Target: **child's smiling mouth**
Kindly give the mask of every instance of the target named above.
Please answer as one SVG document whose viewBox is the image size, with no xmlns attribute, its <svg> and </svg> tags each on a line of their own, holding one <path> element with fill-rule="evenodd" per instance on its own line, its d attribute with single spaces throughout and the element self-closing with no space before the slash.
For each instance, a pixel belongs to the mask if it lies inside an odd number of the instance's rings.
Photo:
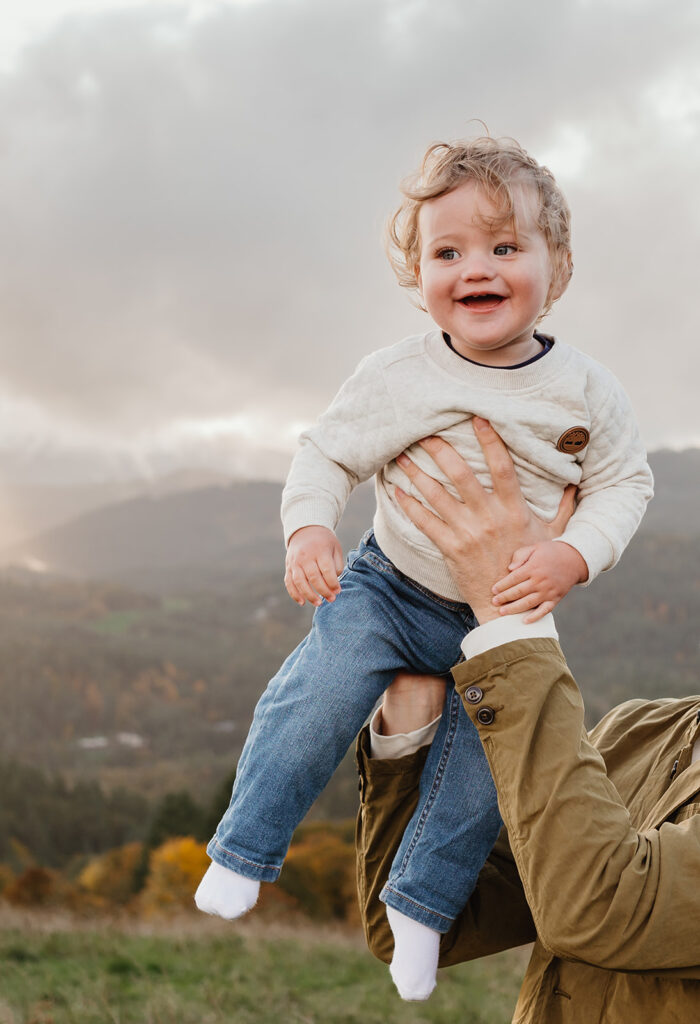
<svg viewBox="0 0 700 1024">
<path fill-rule="evenodd" d="M 505 300 L 505 296 L 500 295 L 493 293 L 480 293 L 466 296 L 457 301 L 463 305 L 470 309 L 483 312 L 487 312 L 497 308 Z"/>
</svg>

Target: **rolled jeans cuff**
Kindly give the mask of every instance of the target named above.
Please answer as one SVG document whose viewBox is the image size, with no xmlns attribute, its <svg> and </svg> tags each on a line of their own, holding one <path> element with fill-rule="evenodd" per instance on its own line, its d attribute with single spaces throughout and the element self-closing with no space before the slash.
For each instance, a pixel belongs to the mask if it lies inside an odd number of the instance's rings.
<svg viewBox="0 0 700 1024">
<path fill-rule="evenodd" d="M 386 884 L 379 894 L 380 901 L 418 922 L 442 934 L 446 933 L 452 927 L 454 920 L 429 909 L 402 895 Z"/>
<path fill-rule="evenodd" d="M 210 841 L 206 851 L 211 860 L 220 865 L 235 872 L 244 877 L 258 881 L 273 882 L 278 879 L 281 869 L 281 865 L 265 865 L 257 863 L 240 854 L 231 851 L 222 846 L 215 835 Z"/>
</svg>

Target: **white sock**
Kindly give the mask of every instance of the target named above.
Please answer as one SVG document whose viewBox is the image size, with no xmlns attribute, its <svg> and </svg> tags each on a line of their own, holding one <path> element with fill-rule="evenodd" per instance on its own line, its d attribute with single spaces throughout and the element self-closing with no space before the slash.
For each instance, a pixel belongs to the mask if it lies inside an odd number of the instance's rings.
<svg viewBox="0 0 700 1024">
<path fill-rule="evenodd" d="M 255 905 L 259 894 L 260 882 L 243 876 L 213 861 L 202 879 L 193 899 L 199 910 L 231 920 L 243 915 Z"/>
<path fill-rule="evenodd" d="M 402 999 L 410 1001 L 420 1001 L 428 999 L 436 985 L 436 977 L 439 955 L 440 933 L 406 916 L 392 907 L 387 906 L 386 910 L 389 923 L 394 937 L 395 947 L 390 972 L 395 985 Z"/>
</svg>

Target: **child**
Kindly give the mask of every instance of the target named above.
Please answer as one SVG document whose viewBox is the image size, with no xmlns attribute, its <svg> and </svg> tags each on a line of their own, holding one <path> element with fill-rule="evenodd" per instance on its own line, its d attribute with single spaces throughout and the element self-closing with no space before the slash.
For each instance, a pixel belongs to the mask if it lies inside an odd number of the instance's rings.
<svg viewBox="0 0 700 1024">
<path fill-rule="evenodd" d="M 436 548 L 406 519 L 394 495 L 396 485 L 421 500 L 396 461 L 405 450 L 422 469 L 447 483 L 418 442 L 436 433 L 454 445 L 485 484 L 489 478 L 471 418 L 488 418 L 511 451 L 524 495 L 538 516 L 553 523 L 552 539 L 517 552 L 495 599 L 504 612 L 528 611 L 530 622 L 549 611 L 577 583 L 588 582 L 617 561 L 636 529 L 652 492 L 652 479 L 627 397 L 611 374 L 593 360 L 534 328 L 567 287 L 572 268 L 568 206 L 551 174 L 511 140 L 481 139 L 429 147 L 420 172 L 404 185 L 404 200 L 390 223 L 390 257 L 401 286 L 416 289 L 438 328 L 367 356 L 314 428 L 304 433 L 283 494 L 282 514 L 288 547 L 285 582 L 291 597 L 316 606 L 311 632 L 287 660 L 260 700 L 240 762 L 230 805 L 207 849 L 213 861 L 195 897 L 200 909 L 233 919 L 255 904 L 260 880 L 276 880 L 294 829 L 323 788 L 380 695 L 399 670 L 443 676 L 459 658 L 461 639 L 475 624 Z M 477 734 L 452 688 L 424 768 L 419 802 L 382 893 L 396 942 L 391 974 L 403 998 L 426 999 L 435 983 L 439 940 L 466 902 L 501 826 L 494 788 Z M 373 528 L 350 555 L 346 569 L 334 530 L 353 486 L 376 473 L 377 509 Z M 578 485 L 578 506 L 560 538 L 556 511 L 567 485 Z"/>
</svg>

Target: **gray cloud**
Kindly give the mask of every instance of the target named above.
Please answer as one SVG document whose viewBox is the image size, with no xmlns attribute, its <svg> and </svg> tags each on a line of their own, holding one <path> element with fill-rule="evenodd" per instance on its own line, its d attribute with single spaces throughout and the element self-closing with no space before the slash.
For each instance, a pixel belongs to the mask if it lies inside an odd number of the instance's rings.
<svg viewBox="0 0 700 1024">
<path fill-rule="evenodd" d="M 41 406 L 47 419 L 93 435 L 130 437 L 163 429 L 171 420 L 253 413 L 275 424 L 314 418 L 362 355 L 428 323 L 397 289 L 378 243 L 382 221 L 397 199 L 397 181 L 415 165 L 429 140 L 474 132 L 468 119 L 481 116 L 494 134 L 513 134 L 537 155 L 560 154 L 559 175 L 575 213 L 576 275 L 569 294 L 551 317 L 551 328 L 616 369 L 633 396 L 649 442 L 700 437 L 694 404 L 700 370 L 697 341 L 700 316 L 694 294 L 700 226 L 695 191 L 700 165 L 700 82 L 697 71 L 698 5 L 678 0 L 670 14 L 651 2 L 543 0 L 535 5 L 493 0 L 398 3 L 385 0 L 271 0 L 220 9 L 207 18 L 189 22 L 181 8 L 160 6 L 68 19 L 24 54 L 15 71 L 0 82 L 0 318 L 3 388 Z M 582 147 L 580 172 L 566 165 L 566 139 Z"/>
</svg>

